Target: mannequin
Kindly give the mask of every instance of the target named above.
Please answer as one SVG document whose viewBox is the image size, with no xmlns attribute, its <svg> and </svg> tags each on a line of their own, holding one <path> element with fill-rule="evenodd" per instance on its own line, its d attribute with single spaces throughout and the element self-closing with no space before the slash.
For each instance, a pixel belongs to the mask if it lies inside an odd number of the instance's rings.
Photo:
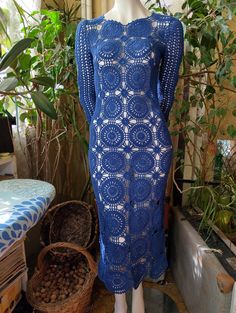
<svg viewBox="0 0 236 313">
<path fill-rule="evenodd" d="M 111 10 L 104 14 L 104 18 L 108 20 L 113 19 L 111 20 L 116 20 L 122 23 L 122 24 L 126 24 L 136 19 L 145 17 L 150 16 L 150 12 L 143 5 L 140 0 L 115 0 L 114 5 Z M 137 289 L 132 288 L 132 313 L 143 313 L 145 312 L 143 292 L 143 288 L 142 281 Z M 127 313 L 127 307 L 126 294 L 115 294 L 115 309 L 114 313 Z"/>
<path fill-rule="evenodd" d="M 148 11 L 139 0 L 116 0 L 113 8 L 106 14 L 90 20 L 83 20 L 78 25 L 75 38 L 75 52 L 78 74 L 78 85 L 80 89 L 80 103 L 84 110 L 90 128 L 89 149 L 88 153 L 91 178 L 98 207 L 99 221 L 99 239 L 101 256 L 98 265 L 98 275 L 115 297 L 114 313 L 127 313 L 126 292 L 132 289 L 132 313 L 145 313 L 142 281 L 146 275 L 156 280 L 168 269 L 168 261 L 165 252 L 164 212 L 165 192 L 168 174 L 171 164 L 173 147 L 167 124 L 169 114 L 174 98 L 174 94 L 183 52 L 183 26 L 177 18 Z"/>
</svg>

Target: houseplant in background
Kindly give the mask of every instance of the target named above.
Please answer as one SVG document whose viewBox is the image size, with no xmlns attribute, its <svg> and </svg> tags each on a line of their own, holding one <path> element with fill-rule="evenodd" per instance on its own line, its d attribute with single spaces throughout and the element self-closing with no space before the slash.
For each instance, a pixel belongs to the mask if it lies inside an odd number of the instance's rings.
<svg viewBox="0 0 236 313">
<path fill-rule="evenodd" d="M 14 151 L 14 149 L 12 139 L 12 130 L 11 125 L 15 123 L 15 119 L 6 109 L 4 105 L 5 104 L 6 104 L 4 100 L 0 98 L 0 132 L 1 136 L 0 147 L 0 153 L 10 153 Z M 9 19 L 9 14 L 8 10 L 0 8 L 0 42 L 1 40 L 0 49 L 0 57 L 2 53 L 2 46 L 9 46 L 11 43 L 10 37 L 9 37 L 5 27 Z M 0 88 L 4 89 L 6 86 L 5 87 L 0 84 Z M 1 81 L 1 75 L 0 77 L 0 83 Z"/>
<path fill-rule="evenodd" d="M 174 111 L 175 116 L 174 127 L 178 127 L 178 134 L 185 144 L 186 150 L 185 157 L 182 152 L 177 151 L 176 156 L 179 160 L 179 167 L 184 171 L 187 166 L 191 166 L 191 177 L 195 180 L 192 186 L 183 192 L 188 192 L 188 200 L 186 204 L 186 210 L 197 205 L 201 212 L 197 211 L 201 219 L 198 231 L 203 227 L 209 236 L 217 219 L 218 225 L 222 225 L 224 220 L 229 214 L 221 200 L 223 199 L 222 190 L 227 191 L 225 187 L 227 179 L 230 175 L 231 185 L 235 184 L 235 176 L 231 175 L 229 168 L 225 168 L 225 175 L 223 179 L 220 175 L 214 175 L 219 157 L 217 145 L 220 138 L 226 138 L 232 141 L 236 136 L 236 130 L 233 121 L 236 115 L 236 106 L 235 102 L 236 90 L 236 77 L 233 70 L 236 50 L 236 35 L 229 23 L 232 19 L 236 11 L 234 5 L 227 1 L 219 1 L 216 6 L 215 1 L 205 1 L 205 7 L 198 1 L 185 1 L 182 8 L 188 7 L 187 12 L 179 14 L 186 27 L 186 38 L 188 45 L 183 64 L 184 71 L 182 77 L 184 81 L 185 90 Z M 230 220 L 235 220 L 236 211 L 231 208 L 230 215 Z M 230 119 L 232 123 L 226 123 Z"/>
<path fill-rule="evenodd" d="M 74 61 L 74 38 L 76 26 L 79 20 L 78 15 L 81 1 L 75 1 L 70 8 L 64 0 L 61 7 L 43 9 L 39 11 L 35 11 L 30 14 L 24 10 L 14 1 L 22 22 L 22 27 L 21 31 L 24 38 L 18 43 L 18 47 L 28 42 L 27 47 L 20 52 L 9 65 L 6 79 L 17 79 L 17 85 L 9 91 L 0 92 L 0 96 L 9 97 L 21 110 L 20 118 L 27 126 L 27 146 L 31 156 L 33 177 L 42 179 L 53 183 L 57 190 L 57 201 L 76 198 L 81 200 L 86 197 L 90 203 L 93 199 L 88 168 L 87 154 L 88 144 L 87 140 L 88 130 L 83 112 L 78 104 L 78 94 L 75 62 Z"/>
<path fill-rule="evenodd" d="M 234 279 L 233 279 L 235 256 L 232 251 L 227 251 L 222 240 L 211 230 L 216 228 L 216 224 L 223 229 L 233 233 L 235 217 L 235 177 L 229 171 L 224 173 L 219 170 L 220 159 L 217 150 L 218 140 L 225 139 L 233 141 L 236 135 L 235 121 L 236 109 L 235 99 L 236 93 L 236 78 L 233 68 L 236 51 L 236 35 L 232 27 L 236 12 L 235 5 L 232 1 L 199 0 L 188 0 L 183 2 L 182 11 L 173 15 L 182 21 L 185 33 L 185 50 L 180 77 L 180 84 L 181 88 L 177 88 L 177 97 L 172 111 L 171 128 L 171 136 L 177 136 L 179 145 L 174 154 L 174 161 L 177 165 L 173 172 L 173 178 L 174 186 L 180 193 L 188 196 L 186 203 L 173 208 L 173 223 L 170 227 L 170 240 L 171 244 L 170 251 L 171 265 L 177 283 L 190 313 L 209 313 L 232 312 L 235 307 L 233 293 Z M 164 6 L 162 1 L 157 1 L 158 9 L 155 5 L 151 6 L 159 12 L 173 14 Z M 217 176 L 213 173 L 216 168 L 218 172 Z M 210 247 L 205 243 L 209 238 Z"/>
<path fill-rule="evenodd" d="M 177 165 L 175 172 L 179 171 L 186 174 L 186 168 L 191 170 L 187 175 L 194 180 L 193 186 L 185 190 L 180 190 L 173 173 L 173 179 L 177 188 L 181 193 L 196 190 L 196 192 L 191 192 L 187 206 L 190 206 L 202 197 L 204 202 L 204 193 L 200 189 L 208 188 L 209 182 L 213 182 L 220 184 L 220 179 L 214 181 L 214 171 L 217 161 L 217 140 L 221 138 L 226 138 L 230 140 L 234 140 L 236 136 L 236 129 L 233 122 L 236 116 L 236 104 L 235 100 L 236 94 L 236 78 L 233 68 L 236 51 L 236 35 L 230 24 L 236 12 L 235 5 L 229 1 L 204 1 L 204 6 L 201 1 L 193 0 L 188 0 L 183 3 L 182 7 L 183 11 L 175 14 L 183 23 L 185 31 L 185 41 L 186 51 L 183 60 L 182 73 L 180 73 L 180 79 L 183 87 L 181 92 L 179 87 L 178 97 L 172 111 L 173 115 L 172 129 L 171 134 L 178 137 L 182 145 L 185 150 L 179 148 L 175 152 L 175 158 Z M 202 213 L 203 220 L 200 226 L 207 226 L 206 222 L 210 215 Z M 171 15 L 165 7 L 164 8 L 158 0 L 158 10 Z M 211 227 L 207 225 L 209 232 Z M 205 207 L 200 207 L 203 211 Z M 229 124 L 226 121 L 231 120 Z"/>
</svg>

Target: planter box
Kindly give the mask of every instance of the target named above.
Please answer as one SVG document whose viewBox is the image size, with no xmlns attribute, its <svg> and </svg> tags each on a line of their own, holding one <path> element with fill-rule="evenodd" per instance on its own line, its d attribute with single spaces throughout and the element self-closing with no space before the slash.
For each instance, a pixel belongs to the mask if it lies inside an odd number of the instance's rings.
<svg viewBox="0 0 236 313">
<path fill-rule="evenodd" d="M 182 295 L 189 313 L 236 313 L 236 283 L 228 273 L 208 246 L 202 238 L 178 208 L 173 208 L 173 220 L 170 226 L 169 237 L 170 243 L 170 266 L 179 289 Z M 229 287 L 228 291 L 226 287 Z"/>
</svg>

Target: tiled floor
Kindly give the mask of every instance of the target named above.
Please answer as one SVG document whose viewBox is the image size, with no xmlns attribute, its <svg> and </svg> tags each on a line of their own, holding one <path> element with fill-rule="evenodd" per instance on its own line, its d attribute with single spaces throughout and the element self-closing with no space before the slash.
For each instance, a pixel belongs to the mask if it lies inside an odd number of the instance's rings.
<svg viewBox="0 0 236 313">
<path fill-rule="evenodd" d="M 144 292 L 144 296 L 146 313 L 188 313 L 182 298 L 177 288 L 171 272 L 168 268 L 166 275 L 166 279 L 165 284 L 162 285 L 159 283 L 148 281 L 147 280 L 143 282 Z M 114 313 L 114 302 L 115 300 L 114 295 L 107 291 L 103 284 L 100 280 L 96 278 L 94 288 L 92 299 L 93 303 L 93 309 L 92 313 Z M 127 301 L 129 308 L 128 313 L 131 313 L 131 308 L 130 306 L 132 298 L 132 293 L 128 291 L 127 296 Z"/>
</svg>

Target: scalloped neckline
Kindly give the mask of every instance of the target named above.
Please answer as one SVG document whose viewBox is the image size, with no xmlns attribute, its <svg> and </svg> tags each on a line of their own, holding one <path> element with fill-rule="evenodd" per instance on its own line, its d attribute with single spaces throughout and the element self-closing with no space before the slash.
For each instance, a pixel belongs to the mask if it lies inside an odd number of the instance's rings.
<svg viewBox="0 0 236 313">
<path fill-rule="evenodd" d="M 154 10 L 151 14 L 145 17 L 138 18 L 131 21 L 125 24 L 117 20 L 111 19 L 109 19 L 105 18 L 105 14 L 101 15 L 101 19 L 104 21 L 109 22 L 114 22 L 119 24 L 123 26 L 127 26 L 135 22 L 139 21 L 143 21 L 148 20 L 154 15 Z"/>
</svg>

